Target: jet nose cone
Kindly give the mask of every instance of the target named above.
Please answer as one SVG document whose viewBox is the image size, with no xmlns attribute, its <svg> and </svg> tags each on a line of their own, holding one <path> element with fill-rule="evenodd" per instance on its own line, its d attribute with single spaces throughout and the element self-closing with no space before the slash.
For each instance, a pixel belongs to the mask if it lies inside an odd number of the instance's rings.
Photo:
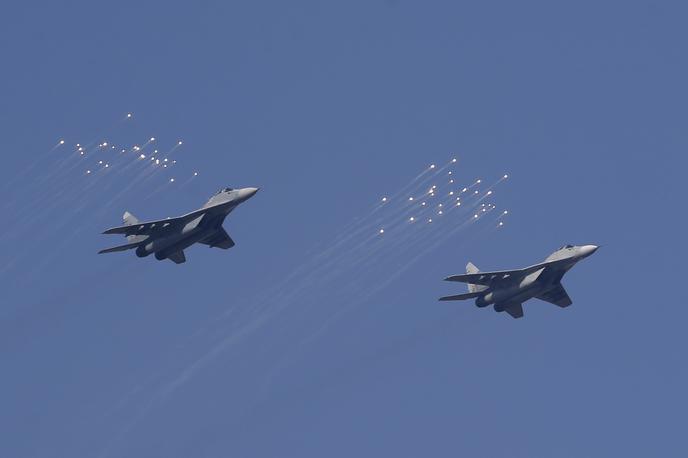
<svg viewBox="0 0 688 458">
<path fill-rule="evenodd" d="M 250 198 L 256 194 L 258 192 L 259 188 L 254 187 L 250 187 L 248 188 L 243 188 L 240 193 L 243 200 L 244 199 L 245 200 Z"/>
<path fill-rule="evenodd" d="M 596 245 L 586 245 L 581 247 L 581 252 L 583 256 L 588 256 L 593 254 L 599 247 Z"/>
</svg>

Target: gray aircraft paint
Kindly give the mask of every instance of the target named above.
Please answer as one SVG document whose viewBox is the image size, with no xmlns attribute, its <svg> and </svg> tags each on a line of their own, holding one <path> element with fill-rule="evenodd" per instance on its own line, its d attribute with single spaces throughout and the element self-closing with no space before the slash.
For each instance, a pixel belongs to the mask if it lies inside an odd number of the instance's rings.
<svg viewBox="0 0 688 458">
<path fill-rule="evenodd" d="M 575 246 L 567 245 L 548 256 L 544 262 L 522 269 L 504 271 L 480 272 L 470 261 L 466 268 L 467 273 L 446 277 L 445 281 L 451 281 L 467 283 L 469 293 L 442 297 L 440 301 L 475 299 L 476 306 L 481 307 L 493 305 L 495 311 L 501 312 L 505 311 L 515 318 L 523 317 L 522 303 L 530 299 L 535 298 L 563 307 L 570 306 L 572 302 L 561 283 L 562 279 L 566 272 L 583 259 L 593 254 L 599 248 L 594 245 Z"/>
<path fill-rule="evenodd" d="M 252 197 L 257 192 L 259 188 L 246 188 L 238 189 L 224 188 L 214 195 L 199 209 L 179 217 L 155 221 L 141 222 L 129 212 L 124 213 L 123 218 L 125 225 L 106 230 L 102 234 L 121 234 L 127 238 L 128 243 L 98 251 L 104 253 L 136 249 L 136 256 L 143 257 L 153 254 L 158 260 L 169 259 L 178 264 L 187 261 L 183 250 L 194 244 L 199 243 L 223 249 L 228 249 L 234 246 L 234 242 L 222 227 L 225 217 L 240 204 Z"/>
</svg>

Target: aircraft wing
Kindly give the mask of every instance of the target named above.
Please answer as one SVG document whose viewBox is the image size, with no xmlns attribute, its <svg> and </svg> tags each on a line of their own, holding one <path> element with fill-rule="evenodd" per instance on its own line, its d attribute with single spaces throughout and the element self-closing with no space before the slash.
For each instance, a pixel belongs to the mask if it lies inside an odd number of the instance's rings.
<svg viewBox="0 0 688 458">
<path fill-rule="evenodd" d="M 541 269 L 547 265 L 546 263 L 541 263 L 523 269 L 485 272 L 471 273 L 455 275 L 447 277 L 443 280 L 448 281 L 460 282 L 478 285 L 491 286 L 497 283 L 506 282 L 512 282 L 517 281 L 534 272 Z"/>
<path fill-rule="evenodd" d="M 223 249 L 228 249 L 234 247 L 235 243 L 224 229 L 225 228 L 220 228 L 219 230 L 209 237 L 200 242 L 200 243 L 208 245 L 210 247 L 215 247 Z"/>
<path fill-rule="evenodd" d="M 108 229 L 102 233 L 104 234 L 121 234 L 126 236 L 137 235 L 150 235 L 161 230 L 170 230 L 180 226 L 188 222 L 188 218 L 185 215 L 184 217 L 170 218 L 162 220 L 136 223 L 136 224 L 120 226 Z"/>
<path fill-rule="evenodd" d="M 121 234 L 126 236 L 135 235 L 151 235 L 160 231 L 161 229 L 165 231 L 179 228 L 187 223 L 200 216 L 208 217 L 219 211 L 220 206 L 209 208 L 202 208 L 178 217 L 154 221 L 141 222 L 110 228 L 103 232 L 103 234 Z"/>
<path fill-rule="evenodd" d="M 556 305 L 563 308 L 568 306 L 572 304 L 572 301 L 565 290 L 563 286 L 559 283 L 558 285 L 542 294 L 537 295 L 536 298 Z"/>
</svg>

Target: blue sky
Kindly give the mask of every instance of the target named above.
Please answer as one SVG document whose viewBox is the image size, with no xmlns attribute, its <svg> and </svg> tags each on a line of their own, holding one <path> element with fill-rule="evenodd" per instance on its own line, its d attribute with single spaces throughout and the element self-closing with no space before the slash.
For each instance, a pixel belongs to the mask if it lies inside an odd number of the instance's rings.
<svg viewBox="0 0 688 458">
<path fill-rule="evenodd" d="M 65 6 L 46 2 L 7 6 L 0 20 L 3 102 L 0 109 L 3 209 L 0 334 L 3 375 L 0 379 L 0 456 L 458 456 L 685 456 L 682 422 L 687 405 L 684 324 L 688 316 L 682 300 L 686 130 L 686 7 L 679 2 L 587 2 L 565 5 L 548 2 L 413 2 L 400 0 L 368 2 L 71 3 Z M 509 179 L 495 188 L 496 211 L 509 210 L 505 228 L 496 231 L 490 218 L 442 240 L 450 225 L 432 227 L 434 244 L 409 236 L 378 250 L 365 239 L 390 222 L 386 213 L 368 213 L 382 196 L 395 194 L 431 163 L 445 164 L 455 156 L 457 181 Z M 191 247 L 186 265 L 137 258 L 131 253 L 96 255 L 97 250 L 122 242 L 99 232 L 118 223 L 125 209 L 146 220 L 176 215 L 200 206 L 216 189 L 226 186 L 261 186 L 261 192 L 230 216 L 225 226 L 238 245 L 228 252 Z M 464 303 L 436 303 L 436 297 L 460 290 L 440 279 L 462 271 L 468 260 L 487 270 L 534 264 L 565 243 L 603 245 L 595 255 L 571 271 L 563 281 L 575 304 L 564 310 L 533 300 L 521 321 Z M 80 163 L 73 145 L 107 141 L 128 148 L 153 136 L 164 152 L 183 139 L 173 156 L 178 168 L 142 178 L 137 164 L 119 173 L 126 159 L 111 152 L 112 171 L 99 169 L 95 155 Z M 364 234 L 335 246 L 332 239 L 362 226 Z"/>
</svg>

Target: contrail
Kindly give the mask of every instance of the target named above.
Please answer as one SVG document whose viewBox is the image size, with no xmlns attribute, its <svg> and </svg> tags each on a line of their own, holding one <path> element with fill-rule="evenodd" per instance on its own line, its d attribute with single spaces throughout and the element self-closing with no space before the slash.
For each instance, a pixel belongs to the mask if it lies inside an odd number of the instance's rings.
<svg viewBox="0 0 688 458">
<path fill-rule="evenodd" d="M 3 189 L 10 188 L 15 184 L 22 181 L 33 172 L 33 171 L 43 159 L 57 149 L 64 146 L 66 140 L 61 139 L 51 148 L 43 153 L 38 155 L 34 156 L 34 160 L 24 169 L 15 175 L 14 178 L 8 181 L 4 184 Z"/>
<path fill-rule="evenodd" d="M 294 307 L 308 308 L 327 304 L 324 321 L 314 323 L 315 328 L 307 334 L 304 343 L 297 343 L 297 350 L 315 338 L 343 314 L 388 287 L 413 265 L 450 237 L 471 226 L 483 216 L 472 219 L 469 211 L 479 205 L 481 195 L 468 194 L 468 189 L 461 189 L 445 178 L 437 186 L 432 206 L 421 207 L 420 203 L 401 205 L 403 201 L 389 198 L 344 227 L 331 242 L 315 252 L 288 275 L 243 306 L 234 306 L 220 317 L 214 326 L 225 336 L 211 343 L 209 348 L 188 364 L 161 389 L 160 396 L 168 396 L 220 355 L 233 348 L 285 311 Z M 407 195 L 410 188 L 427 192 L 425 181 L 434 176 L 427 169 L 392 196 Z M 321 294 L 314 294 L 313 283 L 327 290 L 324 303 L 315 302 Z M 379 270 L 393 263 L 396 268 L 383 278 L 379 279 Z M 455 208 L 449 206 L 449 199 L 456 200 L 452 192 L 460 194 L 462 205 Z M 205 339 L 208 334 L 204 331 L 196 334 L 198 339 Z M 431 224 L 420 220 L 437 219 Z M 471 189 L 479 185 L 479 181 L 470 185 Z M 411 216 L 419 220 L 408 221 Z"/>
</svg>

